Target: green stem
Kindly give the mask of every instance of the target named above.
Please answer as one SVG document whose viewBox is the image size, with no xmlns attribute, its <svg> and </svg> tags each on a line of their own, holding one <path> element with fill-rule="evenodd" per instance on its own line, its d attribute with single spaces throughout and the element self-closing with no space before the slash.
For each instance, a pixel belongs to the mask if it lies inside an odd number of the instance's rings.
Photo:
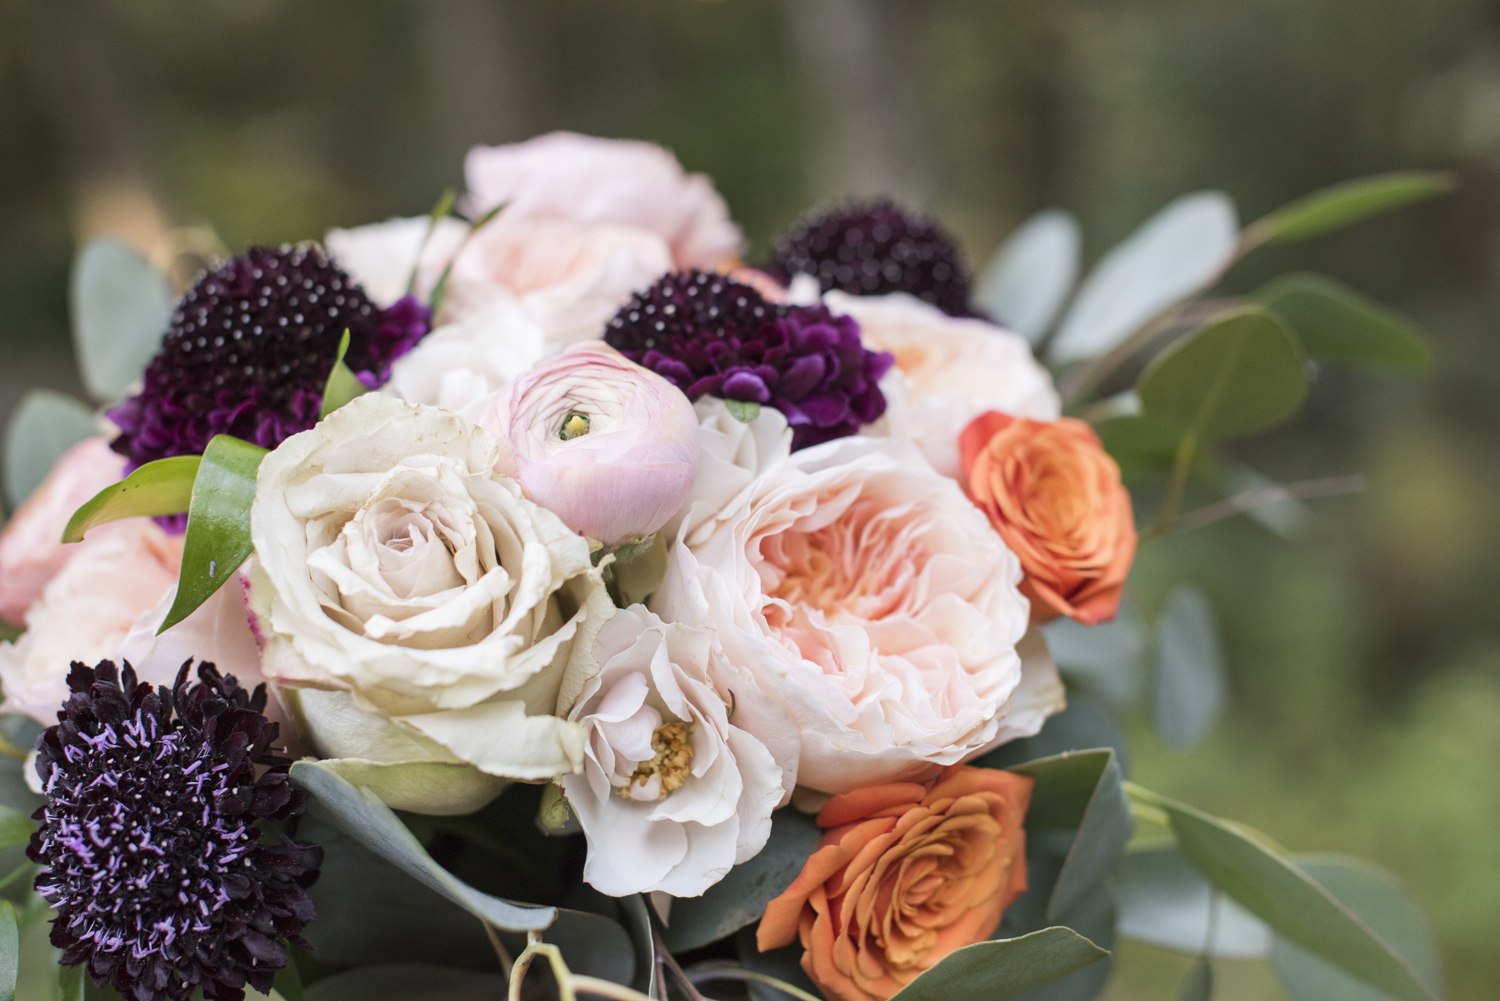
<svg viewBox="0 0 1500 1001">
<path fill-rule="evenodd" d="M 764 984 L 802 1001 L 820 1001 L 816 996 L 791 984 L 765 974 L 741 968 L 712 968 L 692 971 L 686 975 L 694 983 L 707 982 L 715 980 L 726 980 Z"/>
<path fill-rule="evenodd" d="M 1178 449 L 1162 506 L 1157 521 L 1142 538 L 1142 542 L 1150 541 L 1170 532 L 1183 496 L 1193 460 L 1198 446 L 1198 435 L 1194 432 L 1190 432 L 1183 437 Z"/>
</svg>

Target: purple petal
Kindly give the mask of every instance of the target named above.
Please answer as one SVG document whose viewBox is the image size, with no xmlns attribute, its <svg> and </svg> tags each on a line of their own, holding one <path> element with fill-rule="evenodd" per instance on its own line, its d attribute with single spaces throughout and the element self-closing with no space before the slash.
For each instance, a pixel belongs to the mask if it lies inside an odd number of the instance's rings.
<svg viewBox="0 0 1500 1001">
<path fill-rule="evenodd" d="M 749 371 L 742 370 L 733 373 L 726 378 L 720 390 L 724 398 L 747 402 L 766 403 L 772 396 L 764 381 L 757 375 Z"/>
<path fill-rule="evenodd" d="M 778 388 L 781 395 L 796 399 L 801 399 L 821 384 L 828 369 L 823 356 L 816 354 L 799 357 L 787 370 Z"/>
</svg>

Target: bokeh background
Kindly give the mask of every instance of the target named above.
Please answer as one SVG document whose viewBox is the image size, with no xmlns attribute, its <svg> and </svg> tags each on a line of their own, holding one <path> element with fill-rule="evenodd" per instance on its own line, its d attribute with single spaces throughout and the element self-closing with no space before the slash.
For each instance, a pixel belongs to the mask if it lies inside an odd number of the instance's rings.
<svg viewBox="0 0 1500 1001">
<path fill-rule="evenodd" d="M 1435 370 L 1417 379 L 1350 371 L 1322 372 L 1306 412 L 1278 432 L 1235 446 L 1236 457 L 1277 480 L 1365 472 L 1370 488 L 1360 496 L 1312 502 L 1311 518 L 1290 542 L 1243 518 L 1167 539 L 1142 553 L 1132 585 L 1134 600 L 1150 613 L 1174 581 L 1194 581 L 1214 598 L 1229 652 L 1234 700 L 1226 720 L 1193 752 L 1164 747 L 1136 712 L 1127 714 L 1137 780 L 1268 832 L 1293 851 L 1352 851 L 1395 872 L 1433 917 L 1454 999 L 1492 998 L 1500 981 L 1500 345 L 1500 7 L 1478 0 L 329 0 L 3 0 L 0 4 L 0 422 L 31 385 L 79 393 L 68 332 L 65 279 L 80 239 L 108 232 L 155 251 L 173 227 L 210 227 L 226 247 L 315 238 L 329 227 L 426 212 L 444 187 L 459 184 L 464 150 L 559 128 L 656 140 L 716 180 L 757 251 L 810 204 L 855 193 L 888 192 L 941 218 L 977 265 L 1031 212 L 1058 205 L 1078 215 L 1092 260 L 1173 196 L 1205 187 L 1227 190 L 1247 220 L 1330 181 L 1392 169 L 1435 166 L 1458 173 L 1454 195 L 1309 243 L 1260 251 L 1225 278 L 1231 294 L 1293 267 L 1325 271 L 1402 308 L 1420 322 L 1437 354 Z M 1107 996 L 1117 1001 L 1175 996 L 1190 960 L 1125 943 Z M 1218 999 L 1283 998 L 1265 963 L 1218 961 Z"/>
</svg>

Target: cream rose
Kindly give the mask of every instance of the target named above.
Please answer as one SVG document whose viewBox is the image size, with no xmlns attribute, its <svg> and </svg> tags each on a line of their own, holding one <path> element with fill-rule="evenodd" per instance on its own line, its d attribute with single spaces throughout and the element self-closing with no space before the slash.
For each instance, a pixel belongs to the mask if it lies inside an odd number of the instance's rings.
<svg viewBox="0 0 1500 1001">
<path fill-rule="evenodd" d="M 500 299 L 457 322 L 438 327 L 392 365 L 391 376 L 381 392 L 410 402 L 441 407 L 477 422 L 492 395 L 529 370 L 546 355 L 545 334 L 513 300 Z"/>
<path fill-rule="evenodd" d="M 990 410 L 1038 420 L 1054 420 L 1060 415 L 1060 399 L 1046 370 L 1034 358 L 1029 344 L 1022 337 L 979 319 L 950 317 L 935 307 L 904 293 L 864 297 L 832 291 L 823 300 L 834 313 L 852 316 L 860 325 L 861 337 L 868 349 L 893 353 L 900 376 L 882 384 L 890 404 L 885 418 L 867 433 L 884 433 L 913 440 L 931 464 L 944 476 L 961 477 L 958 437 L 972 419 Z"/>
<path fill-rule="evenodd" d="M 349 759 L 357 778 L 395 807 L 433 813 L 468 813 L 500 791 L 502 779 L 543 779 L 582 767 L 583 728 L 562 718 L 597 669 L 591 651 L 593 636 L 614 611 L 585 543 L 552 514 L 523 498 L 517 483 L 492 471 L 499 449 L 491 434 L 450 413 L 369 393 L 343 408 L 312 429 L 289 439 L 263 460 L 252 510 L 252 611 L 265 642 L 265 674 L 279 683 L 298 726 L 325 757 Z"/>
<path fill-rule="evenodd" d="M 467 229 L 466 224 L 454 218 L 441 219 L 434 228 L 428 216 L 398 218 L 354 228 L 330 230 L 325 236 L 324 245 L 330 256 L 361 285 L 371 300 L 385 308 L 405 295 L 415 268 L 417 277 L 411 291 L 425 300 L 429 297 L 446 266 L 463 242 Z"/>
<path fill-rule="evenodd" d="M 470 210 L 477 215 L 505 202 L 503 218 L 495 221 L 502 227 L 538 219 L 564 220 L 589 225 L 605 224 L 631 227 L 657 234 L 667 243 L 676 269 L 699 268 L 713 270 L 728 262 L 739 250 L 744 237 L 729 217 L 728 207 L 704 174 L 686 174 L 671 152 L 648 142 L 598 138 L 567 132 L 555 132 L 516 144 L 473 148 L 466 157 L 465 174 Z"/>
<path fill-rule="evenodd" d="M 1023 660 L 1016 647 L 1027 629 L 1029 605 L 1018 589 L 1022 571 L 1016 558 L 954 482 L 935 473 L 908 442 L 852 437 L 801 450 L 760 477 L 736 508 L 679 535 L 651 608 L 668 620 L 713 628 L 729 661 L 754 688 L 735 687 L 739 708 L 734 719 L 776 753 L 789 781 L 834 794 L 877 782 L 929 777 L 937 767 L 958 763 L 1012 738 L 1034 734 L 1065 699 L 1055 671 L 1046 657 Z M 796 743 L 788 753 L 788 731 L 795 731 Z"/>
<path fill-rule="evenodd" d="M 594 650 L 601 672 L 589 681 L 569 718 L 586 728 L 588 741 L 583 772 L 562 779 L 567 799 L 578 816 L 589 844 L 583 877 L 601 892 L 614 896 L 659 890 L 677 896 L 697 896 L 763 847 L 770 833 L 770 815 L 782 797 L 781 771 L 764 744 L 731 722 L 724 694 L 716 690 L 711 676 L 722 664 L 709 632 L 663 621 L 638 604 L 619 613 L 599 633 Z"/>
</svg>

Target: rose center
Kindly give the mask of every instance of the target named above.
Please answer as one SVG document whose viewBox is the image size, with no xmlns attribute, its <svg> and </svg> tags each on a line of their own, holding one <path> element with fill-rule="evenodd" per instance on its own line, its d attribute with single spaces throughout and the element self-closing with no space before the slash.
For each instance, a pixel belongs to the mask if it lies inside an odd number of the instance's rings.
<svg viewBox="0 0 1500 1001">
<path fill-rule="evenodd" d="M 590 430 L 590 420 L 587 415 L 574 411 L 568 413 L 563 419 L 559 432 L 559 439 L 566 441 L 588 434 Z"/>
<path fill-rule="evenodd" d="M 689 775 L 693 755 L 690 740 L 690 727 L 687 722 L 673 721 L 662 725 L 653 732 L 651 743 L 654 757 L 639 764 L 632 775 L 629 783 L 619 791 L 623 797 L 640 800 L 642 793 L 648 793 L 655 786 L 657 799 L 663 799 L 670 793 L 680 787 Z"/>
</svg>

